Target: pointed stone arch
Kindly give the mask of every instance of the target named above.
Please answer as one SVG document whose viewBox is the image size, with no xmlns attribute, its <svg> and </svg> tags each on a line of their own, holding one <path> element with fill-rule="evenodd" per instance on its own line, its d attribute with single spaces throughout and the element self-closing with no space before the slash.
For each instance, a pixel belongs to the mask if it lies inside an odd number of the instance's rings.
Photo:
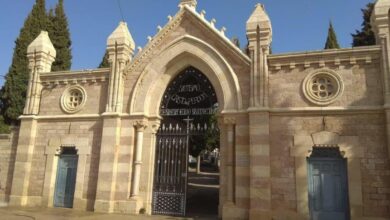
<svg viewBox="0 0 390 220">
<path fill-rule="evenodd" d="M 242 110 L 242 96 L 237 76 L 233 69 L 221 54 L 217 50 L 207 43 L 193 36 L 185 35 L 175 40 L 163 49 L 158 56 L 153 59 L 146 67 L 139 78 L 135 86 L 130 102 L 129 114 L 134 115 L 159 116 L 159 107 L 165 90 L 169 84 L 181 71 L 190 66 L 197 68 L 209 79 L 216 92 L 220 108 L 219 111 L 222 113 L 234 112 Z"/>
</svg>

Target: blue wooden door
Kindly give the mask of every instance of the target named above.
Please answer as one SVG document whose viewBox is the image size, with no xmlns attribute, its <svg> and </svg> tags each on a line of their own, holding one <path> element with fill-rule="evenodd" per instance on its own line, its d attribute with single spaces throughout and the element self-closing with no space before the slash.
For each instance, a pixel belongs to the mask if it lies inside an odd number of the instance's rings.
<svg viewBox="0 0 390 220">
<path fill-rule="evenodd" d="M 311 220 L 349 220 L 349 209 L 348 190 L 347 173 L 346 160 L 342 158 L 326 158 L 317 157 L 308 159 L 309 169 L 309 205 Z"/>
<path fill-rule="evenodd" d="M 78 159 L 77 155 L 61 155 L 59 159 L 58 166 L 57 174 L 55 191 L 54 200 L 54 206 L 58 207 L 71 208 L 73 207 L 73 202 L 75 187 L 76 180 L 77 166 Z"/>
</svg>

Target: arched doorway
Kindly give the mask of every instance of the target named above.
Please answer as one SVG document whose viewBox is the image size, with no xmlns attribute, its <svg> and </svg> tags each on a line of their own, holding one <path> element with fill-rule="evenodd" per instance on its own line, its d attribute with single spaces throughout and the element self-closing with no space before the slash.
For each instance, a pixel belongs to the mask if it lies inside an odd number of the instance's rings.
<svg viewBox="0 0 390 220">
<path fill-rule="evenodd" d="M 177 77 L 172 80 L 164 93 L 160 108 L 160 114 L 163 118 L 162 119 L 160 128 L 157 134 L 154 176 L 152 214 L 158 214 L 184 216 L 189 212 L 192 214 L 218 214 L 219 178 L 217 166 L 219 142 L 219 132 L 215 116 L 218 109 L 218 102 L 216 93 L 211 83 L 203 73 L 194 67 L 186 67 Z M 203 164 L 209 172 L 205 173 L 199 173 L 195 172 L 194 168 L 189 167 L 189 159 L 197 156 L 206 152 L 210 154 Z M 211 201 L 211 205 L 207 205 L 206 213 L 194 213 L 200 210 L 190 209 Z M 192 203 L 191 207 L 186 205 Z"/>
</svg>

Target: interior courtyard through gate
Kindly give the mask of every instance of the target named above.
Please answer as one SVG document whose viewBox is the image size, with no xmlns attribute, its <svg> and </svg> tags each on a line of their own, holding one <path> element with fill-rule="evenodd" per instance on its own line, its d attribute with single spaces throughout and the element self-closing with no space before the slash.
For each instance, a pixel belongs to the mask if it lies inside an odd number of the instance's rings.
<svg viewBox="0 0 390 220">
<path fill-rule="evenodd" d="M 269 54 L 273 35 L 271 21 L 263 5 L 256 5 L 246 24 L 248 50 L 244 52 L 228 39 L 225 28 L 218 29 L 215 20 L 207 18 L 205 12 L 198 9 L 196 0 L 181 0 L 177 14 L 168 17 L 168 21 L 148 42 L 146 46 L 137 50 L 126 23 L 121 22 L 107 40 L 110 68 L 79 71 L 51 72 L 51 65 L 57 54 L 46 32 L 42 32 L 27 48 L 30 74 L 26 103 L 19 128 L 9 136 L 0 136 L 0 200 L 10 206 L 49 207 L 61 207 L 109 213 L 185 215 L 188 153 L 210 131 L 219 130 L 220 174 L 217 212 L 221 219 L 301 219 L 384 220 L 390 218 L 390 107 L 390 40 L 389 19 L 390 1 L 384 0 L 376 1 L 371 21 L 376 37 L 377 45 L 340 49 L 279 54 Z M 209 123 L 214 114 L 216 123 Z"/>
</svg>

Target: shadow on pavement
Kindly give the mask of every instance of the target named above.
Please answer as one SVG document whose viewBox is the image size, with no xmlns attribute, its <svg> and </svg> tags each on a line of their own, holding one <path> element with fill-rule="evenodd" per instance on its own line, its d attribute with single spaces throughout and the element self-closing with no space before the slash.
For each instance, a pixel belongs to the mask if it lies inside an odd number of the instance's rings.
<svg viewBox="0 0 390 220">
<path fill-rule="evenodd" d="M 202 166 L 201 173 L 197 174 L 195 170 L 190 170 L 188 180 L 187 205 L 187 217 L 195 219 L 218 219 L 219 192 L 219 174 L 217 170 L 213 167 L 206 166 Z"/>
</svg>

